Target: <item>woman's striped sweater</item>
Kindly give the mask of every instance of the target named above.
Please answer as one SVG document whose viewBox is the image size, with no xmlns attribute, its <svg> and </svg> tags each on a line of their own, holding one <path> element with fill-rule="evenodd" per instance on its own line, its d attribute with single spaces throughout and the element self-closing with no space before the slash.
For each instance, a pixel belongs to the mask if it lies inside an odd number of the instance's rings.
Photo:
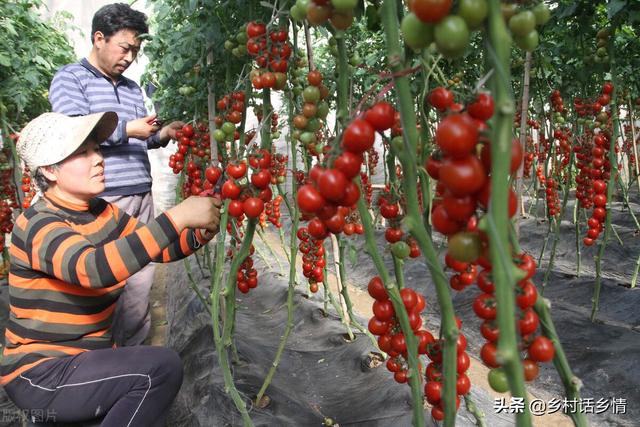
<svg viewBox="0 0 640 427">
<path fill-rule="evenodd" d="M 5 333 L 5 345 L 0 371 L 0 384 L 4 385 L 26 370 L 50 358 L 74 355 L 88 350 L 111 347 L 111 324 L 116 302 L 125 284 L 125 280 L 150 262 L 170 262 L 184 258 L 206 243 L 199 232 L 189 229 L 179 232 L 169 215 L 165 213 L 145 225 L 102 199 L 92 199 L 87 205 L 73 205 L 47 194 L 17 218 L 11 237 L 9 282 L 10 316 Z"/>
</svg>

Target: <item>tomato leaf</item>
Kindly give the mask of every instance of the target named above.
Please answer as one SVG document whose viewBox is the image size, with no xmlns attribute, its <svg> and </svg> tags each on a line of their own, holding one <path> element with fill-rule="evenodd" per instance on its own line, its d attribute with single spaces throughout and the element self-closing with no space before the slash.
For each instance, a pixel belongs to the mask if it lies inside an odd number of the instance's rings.
<svg viewBox="0 0 640 427">
<path fill-rule="evenodd" d="M 348 251 L 349 261 L 351 262 L 352 268 L 353 266 L 354 268 L 357 263 L 358 257 L 358 252 L 354 245 L 350 243 L 348 245 Z"/>
</svg>

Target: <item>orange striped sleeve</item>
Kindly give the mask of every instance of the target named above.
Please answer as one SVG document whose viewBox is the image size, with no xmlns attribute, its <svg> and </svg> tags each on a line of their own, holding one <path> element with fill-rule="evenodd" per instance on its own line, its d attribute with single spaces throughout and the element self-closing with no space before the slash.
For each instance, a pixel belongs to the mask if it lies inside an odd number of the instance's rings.
<svg viewBox="0 0 640 427">
<path fill-rule="evenodd" d="M 73 245 L 77 243 L 85 241 L 85 237 L 78 235 L 74 235 L 67 238 L 61 243 L 54 254 L 52 259 L 53 269 L 54 276 L 59 278 L 63 277 L 62 269 L 64 256 L 67 250 Z"/>
<path fill-rule="evenodd" d="M 148 255 L 152 258 L 154 258 L 162 252 L 156 240 L 150 231 L 147 227 L 142 227 L 137 232 L 139 237 Z"/>
<path fill-rule="evenodd" d="M 104 246 L 105 255 L 111 271 L 118 282 L 120 282 L 130 277 L 131 276 L 122 257 L 115 244 L 113 242 Z"/>
<path fill-rule="evenodd" d="M 108 318 L 111 315 L 115 308 L 115 304 L 113 304 L 101 312 L 92 315 L 82 314 L 77 315 L 59 312 L 54 312 L 42 309 L 24 309 L 15 307 L 10 304 L 10 311 L 16 316 L 20 318 L 26 318 L 47 323 L 54 323 L 76 325 L 88 325 L 101 322 Z"/>
<path fill-rule="evenodd" d="M 54 222 L 45 225 L 37 231 L 32 241 L 32 265 L 33 269 L 41 271 L 40 260 L 38 254 L 49 233 L 56 229 L 65 228 L 69 228 L 66 224 L 59 222 Z"/>
<path fill-rule="evenodd" d="M 79 257 L 75 267 L 76 273 L 81 286 L 91 288 L 91 282 L 86 270 L 85 266 L 88 255 L 92 252 L 92 248 L 87 248 Z"/>
<path fill-rule="evenodd" d="M 36 343 L 24 345 L 14 348 L 5 348 L 4 355 L 8 355 L 21 354 L 42 351 L 56 351 L 70 355 L 78 354 L 87 350 L 75 347 L 61 346 L 53 344 L 49 344 L 36 342 Z"/>
</svg>

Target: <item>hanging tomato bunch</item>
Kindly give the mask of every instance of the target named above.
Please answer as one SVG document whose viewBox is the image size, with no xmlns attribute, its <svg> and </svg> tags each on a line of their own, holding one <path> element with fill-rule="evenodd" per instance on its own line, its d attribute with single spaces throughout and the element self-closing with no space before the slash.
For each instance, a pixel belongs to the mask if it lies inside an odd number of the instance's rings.
<svg viewBox="0 0 640 427">
<path fill-rule="evenodd" d="M 255 58 L 255 63 L 258 68 L 251 71 L 250 78 L 255 89 L 270 88 L 277 90 L 284 89 L 287 79 L 288 62 L 293 50 L 291 45 L 288 40 L 288 29 L 282 28 L 268 32 L 265 24 L 260 22 L 252 21 L 247 24 L 246 30 L 246 34 L 248 38 L 246 42 L 246 49 L 249 54 Z"/>
</svg>

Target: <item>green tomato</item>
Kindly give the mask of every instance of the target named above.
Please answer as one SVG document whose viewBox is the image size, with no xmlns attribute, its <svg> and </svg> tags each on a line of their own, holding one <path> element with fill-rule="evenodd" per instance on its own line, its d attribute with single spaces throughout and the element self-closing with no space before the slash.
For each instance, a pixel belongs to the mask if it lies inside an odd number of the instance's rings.
<svg viewBox="0 0 640 427">
<path fill-rule="evenodd" d="M 226 40 L 224 44 L 224 48 L 227 50 L 231 50 L 236 46 L 234 42 L 230 40 Z"/>
<path fill-rule="evenodd" d="M 222 126 L 221 125 L 221 129 L 225 134 L 226 135 L 233 135 L 236 129 L 234 124 L 230 122 L 224 122 Z"/>
<path fill-rule="evenodd" d="M 231 52 L 234 57 L 240 58 L 242 55 L 238 47 L 234 47 Z"/>
<path fill-rule="evenodd" d="M 240 44 L 242 45 L 247 43 L 248 39 L 246 32 L 238 32 L 236 36 L 236 41 Z"/>
<path fill-rule="evenodd" d="M 545 3 L 542 1 L 533 8 L 533 12 L 535 16 L 536 25 L 539 26 L 543 25 L 548 22 L 551 16 L 551 12 Z"/>
<path fill-rule="evenodd" d="M 404 149 L 404 145 L 403 138 L 402 136 L 396 136 L 391 140 L 390 145 L 393 151 L 396 155 L 400 154 Z"/>
<path fill-rule="evenodd" d="M 307 86 L 303 91 L 302 95 L 305 102 L 314 103 L 314 104 L 318 102 L 320 98 L 320 91 L 318 87 L 314 86 Z"/>
<path fill-rule="evenodd" d="M 312 118 L 310 119 L 309 119 L 307 124 L 306 129 L 307 130 L 311 132 L 315 132 L 319 130 L 321 126 L 321 122 L 316 118 Z"/>
<path fill-rule="evenodd" d="M 516 37 L 514 40 L 517 46 L 526 51 L 532 52 L 539 44 L 539 34 L 535 29 L 523 37 Z"/>
<path fill-rule="evenodd" d="M 401 30 L 406 44 L 411 48 L 415 50 L 421 49 L 431 44 L 434 40 L 434 28 L 432 25 L 424 23 L 413 13 L 409 13 L 404 16 L 401 25 Z"/>
<path fill-rule="evenodd" d="M 400 259 L 406 259 L 409 255 L 411 250 L 408 244 L 404 241 L 400 241 L 393 243 L 391 246 L 391 251 L 394 256 Z"/>
<path fill-rule="evenodd" d="M 465 21 L 460 16 L 454 15 L 449 15 L 441 20 L 435 27 L 434 33 L 436 46 L 439 52 L 446 58 L 456 58 L 463 54 L 469 43 L 469 30 Z"/>
<path fill-rule="evenodd" d="M 303 132 L 300 136 L 300 140 L 303 144 L 307 145 L 313 143 L 317 141 L 316 135 L 312 132 Z"/>
<path fill-rule="evenodd" d="M 241 56 L 247 55 L 248 51 L 247 52 L 246 44 L 240 44 L 237 48 L 237 49 Z"/>
<path fill-rule="evenodd" d="M 272 138 L 274 139 L 278 139 L 280 136 L 281 135 L 279 131 L 276 131 L 272 133 Z"/>
<path fill-rule="evenodd" d="M 290 15 L 293 20 L 299 22 L 303 21 L 306 17 L 306 8 L 303 8 L 299 7 L 298 3 L 295 3 L 290 9 Z"/>
<path fill-rule="evenodd" d="M 481 253 L 481 242 L 478 233 L 472 232 L 461 231 L 450 237 L 448 241 L 448 253 L 455 259 L 461 262 L 472 262 L 478 259 Z"/>
<path fill-rule="evenodd" d="M 362 63 L 362 60 L 360 56 L 357 52 L 354 52 L 350 59 L 349 60 L 349 64 L 354 67 L 357 66 Z"/>
<path fill-rule="evenodd" d="M 536 19 L 534 13 L 528 10 L 524 10 L 516 14 L 509 19 L 509 28 L 515 36 L 523 37 L 529 34 L 535 27 L 536 23 Z"/>
<path fill-rule="evenodd" d="M 329 110 L 329 106 L 327 102 L 325 101 L 320 101 L 317 106 L 316 117 L 323 119 L 324 119 L 328 116 Z"/>
<path fill-rule="evenodd" d="M 331 0 L 331 3 L 336 10 L 339 11 L 343 12 L 347 12 L 351 11 L 357 6 L 358 0 Z"/>
<path fill-rule="evenodd" d="M 216 142 L 223 142 L 225 139 L 226 135 L 224 131 L 220 129 L 216 129 L 213 133 L 213 137 Z"/>
<path fill-rule="evenodd" d="M 509 390 L 508 381 L 506 373 L 502 368 L 495 368 L 490 370 L 488 376 L 488 380 L 490 385 L 493 390 L 500 393 L 504 393 Z"/>
<path fill-rule="evenodd" d="M 471 30 L 475 30 L 480 28 L 488 15 L 488 6 L 486 0 L 460 0 L 459 4 L 458 15 L 463 18 Z"/>
<path fill-rule="evenodd" d="M 606 27 L 599 30 L 596 35 L 597 38 L 605 39 L 611 36 L 611 29 L 612 28 Z"/>
</svg>

